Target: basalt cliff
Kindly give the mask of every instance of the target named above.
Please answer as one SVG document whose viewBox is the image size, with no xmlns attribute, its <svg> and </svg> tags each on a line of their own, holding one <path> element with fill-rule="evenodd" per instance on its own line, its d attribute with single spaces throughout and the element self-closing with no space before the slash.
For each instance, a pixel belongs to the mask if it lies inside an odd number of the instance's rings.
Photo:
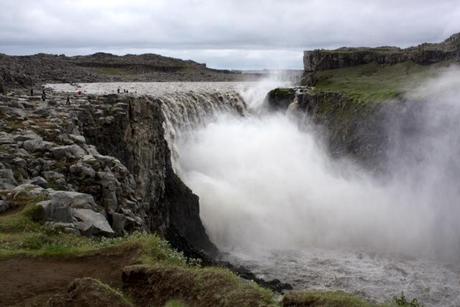
<svg viewBox="0 0 460 307">
<path fill-rule="evenodd" d="M 402 125 L 405 132 L 415 131 L 422 123 L 415 121 L 424 105 L 407 98 L 406 94 L 430 78 L 438 75 L 442 72 L 453 68 L 460 63 L 460 34 L 455 34 L 440 43 L 425 43 L 418 46 L 404 49 L 396 47 L 361 48 L 342 48 L 334 50 L 316 50 L 304 52 L 304 72 L 302 85 L 294 88 L 282 88 L 271 91 L 267 96 L 266 103 L 269 109 L 293 112 L 298 115 L 304 114 L 324 131 L 325 138 L 332 156 L 339 157 L 347 156 L 368 168 L 380 171 L 385 168 L 386 154 L 385 149 L 392 138 L 387 128 L 392 123 Z"/>
</svg>

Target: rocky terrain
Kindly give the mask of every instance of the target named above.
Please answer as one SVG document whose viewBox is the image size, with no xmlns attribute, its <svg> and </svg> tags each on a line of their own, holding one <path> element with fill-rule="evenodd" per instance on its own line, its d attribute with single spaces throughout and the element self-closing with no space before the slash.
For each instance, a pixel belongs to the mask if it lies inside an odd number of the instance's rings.
<svg viewBox="0 0 460 307">
<path fill-rule="evenodd" d="M 117 94 L 104 95 L 76 94 L 73 87 L 68 93 L 48 92 L 46 101 L 17 88 L 29 88 L 49 81 L 76 82 L 143 80 L 233 80 L 242 76 L 233 73 L 210 70 L 200 64 L 148 55 L 119 57 L 106 54 L 96 54 L 88 57 L 72 57 L 41 55 L 26 57 L 0 56 L 0 260 L 0 274 L 9 278 L 0 283 L 0 297 L 7 305 L 66 306 L 86 304 L 88 299 L 101 306 L 112 304 L 121 306 L 164 305 L 176 298 L 194 306 L 274 306 L 317 306 L 332 301 L 345 306 L 370 306 L 367 302 L 340 293 L 330 294 L 315 293 L 286 295 L 281 303 L 271 292 L 242 280 L 227 270 L 213 268 L 205 269 L 196 264 L 223 264 L 215 261 L 218 251 L 209 239 L 199 217 L 199 199 L 174 172 L 174 149 L 171 143 L 176 133 L 174 126 L 197 122 L 206 114 L 212 114 L 216 105 L 223 105 L 244 116 L 244 103 L 238 95 L 213 93 L 179 93 L 181 98 Z M 388 138 L 382 125 L 388 113 L 403 113 L 412 105 L 387 103 L 387 98 L 397 99 L 403 90 L 392 83 L 385 84 L 389 74 L 426 75 L 425 67 L 436 68 L 459 60 L 457 34 L 440 44 L 425 44 L 415 48 L 342 49 L 334 51 L 317 51 L 305 54 L 305 86 L 271 91 L 267 98 L 268 107 L 278 111 L 310 114 L 315 122 L 325 127 L 331 153 L 338 157 L 348 154 L 370 168 L 379 169 L 376 160 L 384 161 L 380 155 Z M 243 268 L 234 268 L 226 264 L 242 276 L 279 290 L 289 288 L 278 281 L 265 283 Z M 39 280 L 27 277 L 32 269 L 39 274 Z M 176 253 L 163 239 L 184 254 Z"/>
<path fill-rule="evenodd" d="M 181 181 L 172 170 L 169 149 L 164 137 L 163 118 L 160 102 L 149 97 L 111 96 L 92 96 L 74 99 L 67 105 L 65 96 L 56 95 L 43 103 L 39 97 L 2 97 L 2 118 L 1 153 L 2 171 L 1 188 L 8 197 L 2 204 L 2 212 L 13 208 L 8 199 L 14 199 L 24 194 L 43 199 L 43 218 L 53 227 L 61 227 L 68 231 L 90 236 L 109 236 L 122 235 L 136 231 L 155 231 L 179 244 L 190 244 L 199 250 L 215 253 L 215 249 L 209 241 L 199 218 L 198 199 Z"/>
<path fill-rule="evenodd" d="M 39 54 L 28 56 L 11 56 L 0 54 L 0 93 L 2 89 L 19 87 L 28 88 L 35 86 L 39 87 L 43 83 L 105 82 L 124 81 L 226 81 L 252 79 L 257 78 L 258 74 L 243 74 L 232 71 L 211 69 L 206 67 L 206 64 L 201 64 L 191 61 L 186 61 L 154 54 L 132 55 L 119 56 L 106 53 L 97 53 L 92 55 L 67 57 L 63 55 Z"/>
</svg>

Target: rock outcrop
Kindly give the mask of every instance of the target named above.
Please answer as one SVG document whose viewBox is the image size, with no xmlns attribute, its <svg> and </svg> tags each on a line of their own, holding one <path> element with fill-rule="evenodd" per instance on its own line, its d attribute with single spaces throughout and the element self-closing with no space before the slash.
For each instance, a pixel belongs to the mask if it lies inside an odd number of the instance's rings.
<svg viewBox="0 0 460 307">
<path fill-rule="evenodd" d="M 460 32 L 450 37 L 441 43 L 435 44 L 425 43 L 418 46 L 404 49 L 396 47 L 360 48 L 341 48 L 333 50 L 322 50 L 305 51 L 303 59 L 304 65 L 304 73 L 302 85 L 314 85 L 316 80 L 314 74 L 317 71 L 343 68 L 372 63 L 392 65 L 403 62 L 410 61 L 418 64 L 427 65 L 449 60 L 460 61 Z"/>
<path fill-rule="evenodd" d="M 170 239 L 173 246 L 180 249 L 190 256 L 199 257 L 205 252 L 215 255 L 216 249 L 209 240 L 200 219 L 198 197 L 176 176 L 171 164 L 171 156 L 163 126 L 165 121 L 159 100 L 149 97 L 137 97 L 112 95 L 104 96 L 73 97 L 70 104 L 66 104 L 66 96 L 52 94 L 45 103 L 33 96 L 0 96 L 0 188 L 6 193 L 2 193 L 2 210 L 8 210 L 14 205 L 27 203 L 16 200 L 39 199 L 42 209 L 42 220 L 52 227 L 58 227 L 66 231 L 89 236 L 113 236 L 139 231 L 157 232 Z"/>
<path fill-rule="evenodd" d="M 199 217 L 199 205 L 198 198 L 180 179 L 173 170 L 171 162 L 171 154 L 165 138 L 165 132 L 163 126 L 165 120 L 162 110 L 162 101 L 147 96 L 122 98 L 115 95 L 108 95 L 103 97 L 91 98 L 86 108 L 79 111 L 79 121 L 81 125 L 81 130 L 90 143 L 95 144 L 98 150 L 103 153 L 112 155 L 120 159 L 134 177 L 138 202 L 137 206 L 136 215 L 141 215 L 147 228 L 152 231 L 158 231 L 164 235 L 177 247 L 187 251 L 191 246 L 210 252 L 216 252 L 215 248 L 208 240 L 203 226 Z"/>
</svg>

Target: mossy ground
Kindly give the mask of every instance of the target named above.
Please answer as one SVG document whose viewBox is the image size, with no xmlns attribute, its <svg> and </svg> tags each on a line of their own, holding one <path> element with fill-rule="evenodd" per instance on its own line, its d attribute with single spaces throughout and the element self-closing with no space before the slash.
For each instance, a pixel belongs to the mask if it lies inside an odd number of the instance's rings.
<svg viewBox="0 0 460 307">
<path fill-rule="evenodd" d="M 451 62 L 443 62 L 432 65 L 420 65 L 410 61 L 391 65 L 382 65 L 374 63 L 339 69 L 335 69 L 315 72 L 315 77 L 317 80 L 315 87 L 315 91 L 320 92 L 337 92 L 345 94 L 354 101 L 364 103 L 385 101 L 397 98 L 402 95 L 408 90 L 420 84 L 429 77 L 434 77 L 444 68 L 448 66 Z"/>
</svg>

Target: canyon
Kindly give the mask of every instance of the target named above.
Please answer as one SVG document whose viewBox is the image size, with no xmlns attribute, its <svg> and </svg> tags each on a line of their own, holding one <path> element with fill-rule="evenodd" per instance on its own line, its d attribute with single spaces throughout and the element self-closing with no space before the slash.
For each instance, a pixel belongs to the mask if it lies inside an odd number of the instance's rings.
<svg viewBox="0 0 460 307">
<path fill-rule="evenodd" d="M 306 51 L 304 55 L 305 70 L 302 86 L 281 80 L 266 82 L 156 82 L 174 79 L 213 80 L 239 80 L 240 74 L 210 70 L 200 64 L 148 56 L 118 58 L 105 54 L 71 58 L 40 55 L 27 58 L 0 57 L 2 75 L 0 155 L 0 221 L 2 257 L 11 262 L 11 255 L 21 258 L 39 254 L 47 262 L 46 253 L 56 253 L 49 247 L 70 248 L 61 242 L 69 236 L 84 237 L 84 243 L 111 238 L 109 246 L 117 246 L 118 238 L 154 233 L 188 257 L 206 265 L 226 266 L 238 274 L 280 291 L 288 289 L 345 290 L 379 304 L 392 299 L 405 281 L 404 290 L 429 306 L 456 306 L 460 297 L 454 286 L 458 281 L 458 268 L 453 261 L 459 251 L 454 201 L 459 195 L 452 183 L 457 176 L 457 164 L 450 156 L 458 150 L 454 128 L 458 122 L 455 104 L 460 43 L 458 34 L 439 44 L 426 44 L 406 49 L 390 47 Z M 139 250 L 131 250 L 126 257 L 118 254 L 124 282 L 104 276 L 70 276 L 100 278 L 132 295 L 138 304 L 153 303 L 165 304 L 168 300 L 178 298 L 199 305 L 206 305 L 176 289 L 171 294 L 153 282 L 157 278 L 160 285 L 169 274 L 180 276 L 171 284 L 202 278 L 193 268 L 135 267 Z M 260 306 L 272 304 L 270 295 L 255 288 L 239 285 L 239 280 L 224 287 L 243 287 Z M 46 100 L 29 94 L 29 86 L 45 86 Z M 10 305 L 19 297 L 29 301 L 36 295 L 17 292 L 7 298 Z M 66 291 L 62 282 L 40 298 L 46 301 L 57 292 Z M 67 291 L 80 287 L 98 287 L 94 282 L 79 281 Z M 107 68 L 116 69 L 119 77 L 107 77 Z M 286 294 L 284 302 L 295 301 L 295 294 Z M 55 63 L 63 72 L 52 68 L 48 61 Z M 47 62 L 43 71 L 34 68 Z M 180 256 L 163 256 L 158 256 L 170 260 Z M 188 71 L 181 78 L 179 70 Z"/>
</svg>

